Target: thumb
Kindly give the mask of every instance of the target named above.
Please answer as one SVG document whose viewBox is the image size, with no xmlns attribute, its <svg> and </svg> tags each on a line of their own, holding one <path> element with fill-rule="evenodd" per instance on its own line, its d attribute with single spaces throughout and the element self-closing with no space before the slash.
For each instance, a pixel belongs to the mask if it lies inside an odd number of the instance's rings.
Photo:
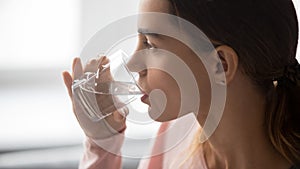
<svg viewBox="0 0 300 169">
<path fill-rule="evenodd" d="M 72 71 L 72 78 L 73 76 L 74 80 L 79 78 L 83 75 L 84 71 L 83 73 L 83 67 L 81 61 L 81 59 L 80 58 L 76 58 L 73 60 Z"/>
<path fill-rule="evenodd" d="M 116 110 L 118 111 L 113 112 L 113 116 L 115 121 L 120 122 L 125 121 L 126 117 L 127 116 L 129 111 L 127 107 L 123 107 L 123 108 Z"/>
<path fill-rule="evenodd" d="M 68 91 L 69 96 L 72 97 L 72 80 L 73 82 L 72 77 L 69 72 L 65 71 L 62 73 L 62 74 L 65 85 Z"/>
</svg>

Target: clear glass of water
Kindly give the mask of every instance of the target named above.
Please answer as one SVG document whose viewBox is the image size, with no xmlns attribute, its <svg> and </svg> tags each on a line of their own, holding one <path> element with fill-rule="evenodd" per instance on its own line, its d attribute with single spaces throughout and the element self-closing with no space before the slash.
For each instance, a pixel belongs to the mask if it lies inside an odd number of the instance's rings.
<svg viewBox="0 0 300 169">
<path fill-rule="evenodd" d="M 99 121 L 110 115 L 115 111 L 121 112 L 124 116 L 127 114 L 126 110 L 126 106 L 135 100 L 143 94 L 142 90 L 137 83 L 138 73 L 130 72 L 126 64 L 126 63 L 129 58 L 127 54 L 121 50 L 120 50 L 108 57 L 110 61 L 107 65 L 103 65 L 101 70 L 99 69 L 95 72 L 86 72 L 83 76 L 78 79 L 75 79 L 72 86 L 73 92 L 74 100 L 81 108 L 86 115 L 93 121 Z"/>
</svg>

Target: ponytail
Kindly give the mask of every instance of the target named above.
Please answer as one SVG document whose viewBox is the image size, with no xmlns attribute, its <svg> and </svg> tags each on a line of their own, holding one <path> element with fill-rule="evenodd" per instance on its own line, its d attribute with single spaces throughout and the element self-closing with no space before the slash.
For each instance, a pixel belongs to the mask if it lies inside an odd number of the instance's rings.
<svg viewBox="0 0 300 169">
<path fill-rule="evenodd" d="M 188 0 L 184 1 L 180 0 L 169 0 L 171 4 L 171 12 L 189 21 L 197 26 L 210 40 L 221 44 L 225 44 L 233 48 L 239 56 L 239 66 L 245 75 L 247 75 L 263 94 L 266 94 L 266 106 L 265 123 L 268 136 L 276 150 L 292 163 L 296 164 L 300 162 L 300 66 L 295 60 L 298 42 L 298 21 L 295 8 L 293 4 L 292 0 L 264 0 L 258 1 L 248 0 L 240 1 L 224 0 L 220 1 L 214 0 Z M 285 67 L 279 74 L 275 71 Z M 292 63 L 296 63 L 291 66 L 284 67 Z M 274 81 L 274 86 L 271 82 Z"/>
<path fill-rule="evenodd" d="M 287 67 L 284 72 L 279 78 L 275 79 L 274 84 L 267 95 L 267 100 L 266 121 L 267 131 L 269 138 L 276 150 L 280 152 L 288 161 L 295 164 L 300 162 L 300 82 L 299 78 L 300 74 L 300 67 L 298 63 L 293 66 Z"/>
</svg>

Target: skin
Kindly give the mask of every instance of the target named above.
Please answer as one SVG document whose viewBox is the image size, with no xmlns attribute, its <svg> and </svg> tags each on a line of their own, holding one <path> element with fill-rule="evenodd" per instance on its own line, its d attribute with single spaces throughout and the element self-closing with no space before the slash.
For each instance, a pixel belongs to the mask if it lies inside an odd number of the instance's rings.
<svg viewBox="0 0 300 169">
<path fill-rule="evenodd" d="M 247 169 L 251 168 L 262 169 L 268 168 L 279 169 L 287 169 L 291 166 L 273 147 L 271 143 L 268 139 L 264 124 L 264 119 L 265 99 L 263 95 L 257 87 L 253 85 L 249 78 L 241 72 L 238 63 L 238 57 L 235 51 L 229 46 L 222 45 L 216 48 L 223 66 L 226 79 L 227 91 L 227 98 L 224 112 L 220 123 L 215 132 L 204 145 L 204 153 L 205 159 L 209 168 L 214 168 Z M 138 49 L 144 49 L 141 42 L 147 40 L 148 44 L 159 48 L 165 49 L 180 57 L 191 69 L 197 78 L 199 89 L 201 95 L 200 112 L 198 113 L 197 120 L 202 125 L 207 115 L 210 98 L 210 87 L 206 73 L 202 63 L 199 60 L 186 46 L 175 40 L 164 36 L 160 38 L 150 36 L 146 34 L 140 34 L 139 38 L 140 40 Z M 152 69 L 140 72 L 141 77 L 140 82 L 146 91 L 157 88 L 161 89 L 166 93 L 169 104 L 161 117 L 156 120 L 160 121 L 166 121 L 177 117 L 176 113 L 178 108 L 175 105 L 181 100 L 176 99 L 178 95 L 178 90 L 173 79 L 161 71 Z M 169 13 L 169 8 L 168 1 L 162 0 L 141 0 L 140 12 L 158 12 Z"/>
<path fill-rule="evenodd" d="M 72 73 L 67 72 L 69 71 L 64 71 L 62 74 L 64 82 L 69 94 L 71 100 L 72 100 L 73 104 L 75 103 L 73 100 L 72 85 L 73 81 L 83 75 L 84 72 L 96 72 L 97 68 L 101 69 L 101 66 L 106 64 L 110 61 L 105 57 L 100 57 L 99 59 L 95 59 L 91 60 L 84 66 L 82 64 L 80 58 L 76 58 L 73 60 L 72 69 Z M 73 105 L 73 111 L 81 127 L 84 131 L 86 135 L 90 138 L 96 139 L 100 139 L 104 137 L 102 133 L 101 132 L 101 128 L 104 126 L 100 124 L 102 123 L 96 123 L 90 120 L 87 116 L 80 113 L 81 112 L 75 109 L 75 105 Z M 121 132 L 126 128 L 125 120 L 126 120 L 120 112 L 116 111 L 114 111 L 112 115 L 105 118 L 105 119 L 110 125 L 114 130 Z M 107 105 L 111 105 L 112 99 L 111 97 L 107 96 L 104 99 L 104 96 L 99 96 L 101 97 L 97 97 L 98 102 L 100 100 L 102 104 L 99 104 L 99 109 L 101 109 L 103 105 L 104 109 Z M 112 79 L 111 74 L 106 72 L 103 77 L 102 81 L 108 81 Z M 101 79 L 96 79 L 99 80 Z M 101 101 L 104 100 L 106 101 Z"/>
<path fill-rule="evenodd" d="M 243 74 L 240 69 L 236 52 L 229 46 L 222 45 L 216 48 L 223 66 L 226 79 L 227 91 L 227 98 L 224 112 L 221 120 L 215 132 L 203 146 L 205 160 L 209 169 L 247 169 L 251 168 L 260 169 L 270 168 L 275 169 L 288 169 L 290 165 L 273 147 L 268 138 L 264 125 L 264 120 L 265 98 L 255 86 L 251 82 L 248 77 Z M 200 109 L 196 117 L 199 123 L 203 126 L 210 104 L 210 85 L 208 76 L 203 65 L 197 56 L 188 48 L 183 44 L 178 41 L 166 36 L 155 36 L 141 32 L 139 36 L 137 51 L 141 50 L 150 49 L 153 47 L 170 51 L 180 57 L 190 68 L 196 78 L 201 96 Z M 139 83 L 145 93 L 148 94 L 154 89 L 159 89 L 163 90 L 167 97 L 167 105 L 163 113 L 155 120 L 163 122 L 178 118 L 178 103 L 180 103 L 180 96 L 179 89 L 174 79 L 167 74 L 159 70 L 151 69 L 147 69 L 140 72 Z M 140 6 L 140 12 L 156 12 L 169 13 L 169 2 L 166 0 L 142 0 Z M 116 128 L 121 128 L 126 123 L 117 111 L 114 115 L 107 118 L 108 122 Z M 67 88 L 72 98 L 71 88 L 72 82 L 75 77 L 74 68 L 73 75 L 67 72 L 63 72 L 63 77 Z M 143 101 L 150 106 L 149 97 Z M 79 63 L 78 58 L 74 60 L 74 64 Z"/>
<path fill-rule="evenodd" d="M 147 40 L 151 45 L 163 50 L 170 51 L 180 57 L 191 69 L 194 74 L 194 77 L 197 77 L 198 84 L 201 90 L 201 96 L 208 99 L 201 99 L 201 112 L 207 112 L 210 104 L 210 89 L 210 85 L 207 73 L 204 68 L 201 62 L 195 54 L 188 48 L 184 45 L 178 41 L 166 36 L 160 35 L 156 36 L 139 34 L 139 40 L 140 42 L 138 46 L 137 51 L 142 50 L 146 50 L 143 41 Z M 159 117 L 153 120 L 162 122 L 172 120 L 178 118 L 179 107 L 181 100 L 180 95 L 179 88 L 175 80 L 167 73 L 157 69 L 150 69 L 152 68 L 139 72 L 139 84 L 145 93 L 149 95 L 150 92 L 155 89 L 159 89 L 163 91 L 166 95 L 167 103 L 166 107 L 163 113 Z M 148 97 L 143 101 L 151 107 L 151 104 Z M 140 55 L 136 57 L 141 57 Z M 166 65 L 169 63 L 165 63 Z"/>
<path fill-rule="evenodd" d="M 206 119 L 207 113 L 209 109 L 210 105 L 211 92 L 210 87 L 209 78 L 205 68 L 197 55 L 195 55 L 193 51 L 181 42 L 170 37 L 159 34 L 154 34 L 147 32 L 141 31 L 138 36 L 138 44 L 136 49 L 136 53 L 142 50 L 151 50 L 152 48 L 156 48 L 168 51 L 174 54 L 182 60 L 191 70 L 198 83 L 199 89 L 199 93 L 201 93 L 201 98 L 199 114 L 203 117 L 200 119 Z M 139 72 L 139 80 L 138 82 L 144 92 L 149 95 L 151 91 L 155 89 L 159 89 L 163 91 L 166 96 L 167 104 L 163 113 L 159 117 L 155 117 L 154 121 L 155 120 L 161 122 L 169 121 L 175 119 L 179 117 L 178 115 L 181 101 L 179 88 L 175 80 L 167 73 L 157 69 L 152 69 L 151 68 Z M 169 3 L 166 1 L 155 1 L 155 3 L 150 2 L 146 1 L 142 1 L 139 8 L 140 13 L 149 12 L 154 12 L 169 13 Z M 151 107 L 151 104 L 148 97 L 143 101 Z M 144 27 L 137 26 L 143 30 L 147 24 L 140 24 Z M 169 65 L 168 60 L 161 64 Z M 149 25 L 154 25 L 157 24 L 150 21 Z M 147 19 L 141 18 L 142 21 L 148 22 Z M 133 61 L 135 57 L 144 57 L 146 56 L 141 56 L 133 56 Z M 150 118 L 154 116 L 150 114 Z M 183 113 L 189 113 L 188 111 Z M 202 123 L 206 120 L 202 120 Z"/>
</svg>

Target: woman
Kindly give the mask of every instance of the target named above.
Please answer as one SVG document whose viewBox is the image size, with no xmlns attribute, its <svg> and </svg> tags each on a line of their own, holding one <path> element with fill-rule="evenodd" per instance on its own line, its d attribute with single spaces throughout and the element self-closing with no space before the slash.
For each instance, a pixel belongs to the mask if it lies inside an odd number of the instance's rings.
<svg viewBox="0 0 300 169">
<path fill-rule="evenodd" d="M 226 102 L 222 118 L 217 128 L 211 137 L 204 143 L 198 143 L 199 135 L 195 135 L 195 144 L 190 143 L 190 150 L 181 158 L 170 158 L 172 153 L 167 153 L 156 156 L 141 164 L 140 168 L 199 168 L 220 169 L 224 168 L 237 169 L 262 168 L 282 169 L 297 168 L 300 158 L 300 67 L 295 57 L 298 38 L 298 24 L 295 10 L 291 0 L 221 0 L 141 0 L 140 12 L 160 12 L 175 15 L 185 19 L 197 26 L 211 41 L 215 47 L 222 64 L 226 80 L 227 91 Z M 202 63 L 188 47 L 178 41 L 163 35 L 159 38 L 140 31 L 139 38 L 139 43 L 137 51 L 147 48 L 158 48 L 170 51 L 178 56 L 190 67 L 196 78 L 201 96 L 208 96 L 201 100 L 199 113 L 196 117 L 201 126 L 207 115 L 210 100 L 209 79 Z M 81 164 L 82 168 L 119 168 L 121 164 L 121 157 L 106 152 L 95 144 L 95 140 L 110 140 L 116 145 L 121 145 L 122 139 L 113 138 L 119 133 L 107 134 L 104 138 L 94 129 L 102 125 L 84 124 L 77 112 L 77 117 L 88 138 L 86 145 L 86 153 Z M 173 79 L 163 72 L 148 69 L 139 72 L 141 86 L 148 93 L 152 90 L 158 88 L 164 91 L 170 103 L 166 105 L 166 111 L 157 120 L 163 122 L 171 120 L 176 118 L 178 109 L 177 104 L 178 89 Z M 72 80 L 84 72 L 79 59 L 74 59 L 73 77 L 67 72 L 63 73 L 65 83 L 71 96 L 71 88 Z M 122 133 L 125 129 L 124 119 L 114 112 L 114 116 L 108 117 L 107 121 L 115 129 Z M 180 161 L 180 165 L 166 166 L 164 159 Z M 109 61 L 104 57 L 98 63 L 104 64 Z M 143 101 L 150 106 L 149 97 Z M 165 128 L 168 123 L 164 123 L 161 128 Z M 164 79 L 159 81 L 154 79 Z"/>
</svg>

